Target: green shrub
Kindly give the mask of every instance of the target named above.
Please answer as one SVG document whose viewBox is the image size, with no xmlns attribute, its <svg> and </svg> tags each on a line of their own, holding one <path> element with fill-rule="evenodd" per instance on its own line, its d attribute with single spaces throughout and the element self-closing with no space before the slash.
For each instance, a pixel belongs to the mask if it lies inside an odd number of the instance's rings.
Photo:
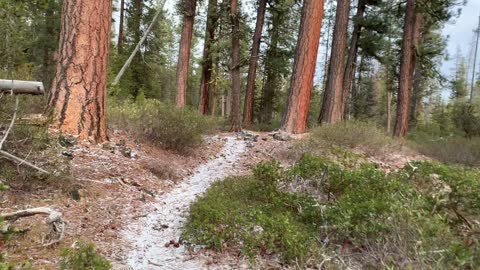
<svg viewBox="0 0 480 270">
<path fill-rule="evenodd" d="M 325 124 L 313 130 L 310 137 L 307 140 L 305 147 L 306 152 L 311 152 L 321 148 L 341 147 L 349 149 L 353 149 L 355 148 L 364 151 L 366 154 L 371 155 L 377 154 L 388 150 L 388 148 L 393 146 L 393 140 L 383 131 L 373 124 L 365 122 L 353 121 L 348 121 L 335 124 Z"/>
<path fill-rule="evenodd" d="M 472 269 L 480 263 L 479 231 L 480 209 L 480 171 L 428 162 L 415 162 L 398 172 L 387 173 L 368 163 L 360 163 L 353 157 L 344 153 L 345 159 L 330 160 L 319 156 L 307 154 L 290 169 L 281 169 L 275 161 L 263 163 L 253 169 L 253 176 L 226 179 L 213 185 L 204 196 L 192 204 L 185 233 L 187 240 L 219 250 L 228 247 L 238 247 L 249 257 L 274 253 L 281 254 L 286 262 L 307 262 L 317 249 L 331 258 L 338 256 L 338 247 L 350 243 L 350 248 L 342 250 L 343 256 L 350 256 L 349 251 L 364 257 L 359 263 L 365 268 L 372 267 L 371 257 L 375 268 L 450 269 Z M 300 181 L 314 189 L 311 194 L 288 192 L 285 188 L 266 189 L 265 186 L 293 180 Z M 324 194 L 314 198 L 315 190 Z"/>
<path fill-rule="evenodd" d="M 60 269 L 65 270 L 107 270 L 112 268 L 110 262 L 97 253 L 93 245 L 94 244 L 86 244 L 79 241 L 74 248 L 65 249 L 61 255 L 60 265 Z"/>
<path fill-rule="evenodd" d="M 196 244 L 202 244 L 214 249 L 220 250 L 226 247 L 239 247 L 244 254 L 252 258 L 257 254 L 265 255 L 272 253 L 281 254 L 285 261 L 292 261 L 297 260 L 301 262 L 306 259 L 315 244 L 316 228 L 313 221 L 319 219 L 319 211 L 315 201 L 307 196 L 296 194 L 278 193 L 267 193 L 263 182 L 253 177 L 238 177 L 236 178 L 228 178 L 223 181 L 215 183 L 204 196 L 200 198 L 191 206 L 190 213 L 184 234 L 186 240 Z"/>
<path fill-rule="evenodd" d="M 127 100 L 123 101 L 111 101 L 108 110 L 108 120 L 111 127 L 128 131 L 142 139 L 147 140 L 157 145 L 166 149 L 173 150 L 183 153 L 187 152 L 202 143 L 202 135 L 208 134 L 214 130 L 216 123 L 214 119 L 210 117 L 205 117 L 190 109 L 178 109 L 170 105 L 164 104 L 157 100 L 141 99 L 136 102 Z"/>
<path fill-rule="evenodd" d="M 464 138 L 466 137 L 456 136 L 444 138 L 439 137 L 437 138 L 429 136 L 425 134 L 416 133 L 411 138 L 411 147 L 420 153 L 437 160 L 449 164 L 460 164 L 468 166 L 480 166 L 480 137 Z"/>
</svg>

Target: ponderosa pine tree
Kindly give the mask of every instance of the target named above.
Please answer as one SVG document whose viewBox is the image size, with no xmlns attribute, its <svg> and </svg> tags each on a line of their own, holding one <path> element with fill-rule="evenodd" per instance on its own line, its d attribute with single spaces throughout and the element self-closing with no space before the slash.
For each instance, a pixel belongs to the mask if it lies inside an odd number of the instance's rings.
<svg viewBox="0 0 480 270">
<path fill-rule="evenodd" d="M 177 91 L 176 98 L 176 105 L 179 109 L 185 107 L 187 100 L 187 87 L 189 70 L 192 39 L 194 28 L 194 24 L 196 8 L 196 0 L 181 0 L 178 5 L 178 8 L 183 17 L 182 29 L 179 48 L 179 52 L 177 68 L 176 82 L 177 86 L 176 87 Z"/>
<path fill-rule="evenodd" d="M 408 130 L 408 122 L 410 106 L 412 91 L 414 70 L 417 57 L 416 52 L 420 38 L 422 21 L 422 15 L 417 9 L 417 0 L 408 0 L 407 2 L 402 45 L 402 50 L 400 67 L 398 96 L 397 105 L 396 121 L 394 131 L 394 137 L 406 137 Z"/>
<path fill-rule="evenodd" d="M 215 39 L 215 32 L 217 28 L 218 20 L 218 6 L 217 8 L 218 3 L 217 0 L 209 0 L 208 5 L 207 19 L 205 35 L 204 47 L 203 56 L 202 73 L 200 90 L 199 107 L 199 112 L 205 115 L 209 113 L 210 94 L 210 90 L 212 82 L 212 71 L 213 67 L 212 50 L 212 46 Z"/>
<path fill-rule="evenodd" d="M 320 115 L 319 119 L 319 123 L 336 123 L 342 121 L 344 116 L 343 109 L 344 91 L 343 86 L 345 71 L 345 59 L 347 44 L 348 26 L 350 6 L 350 0 L 339 0 L 337 3 L 337 7 L 332 46 L 330 61 L 326 86 Z"/>
<path fill-rule="evenodd" d="M 314 76 L 315 73 L 323 14 L 324 4 L 324 0 L 305 0 L 303 7 L 299 35 L 294 63 L 293 70 L 286 109 L 282 120 L 281 129 L 287 132 L 296 134 L 300 133 L 304 133 L 307 127 L 307 121 Z"/>
<path fill-rule="evenodd" d="M 248 72 L 247 85 L 245 97 L 243 121 L 244 126 L 250 126 L 253 122 L 253 116 L 254 102 L 256 79 L 256 75 L 259 57 L 261 40 L 263 28 L 264 25 L 267 0 L 259 0 L 258 5 L 255 31 L 253 36 L 253 40 Z"/>
<path fill-rule="evenodd" d="M 63 0 L 62 24 L 58 49 L 58 59 L 55 78 L 53 82 L 48 104 L 54 112 L 54 126 L 62 132 L 67 134 L 78 135 L 80 139 L 88 139 L 98 142 L 107 140 L 107 133 L 105 109 L 106 105 L 106 88 L 108 53 L 110 41 L 110 34 L 112 10 L 112 0 L 91 1 L 85 0 Z"/>
<path fill-rule="evenodd" d="M 231 79 L 232 87 L 231 98 L 232 96 L 231 104 L 232 108 L 231 123 L 231 131 L 237 132 L 242 130 L 242 123 L 240 107 L 240 90 L 241 86 L 240 69 L 240 18 L 238 10 L 238 0 L 230 0 L 230 13 L 232 29 L 232 40 L 231 63 Z"/>
</svg>

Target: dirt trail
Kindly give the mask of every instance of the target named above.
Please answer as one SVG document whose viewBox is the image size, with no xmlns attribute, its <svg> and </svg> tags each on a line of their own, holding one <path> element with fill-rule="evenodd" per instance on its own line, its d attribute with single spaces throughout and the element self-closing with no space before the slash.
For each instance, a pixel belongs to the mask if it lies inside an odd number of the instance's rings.
<svg viewBox="0 0 480 270">
<path fill-rule="evenodd" d="M 198 258 L 193 258 L 188 255 L 183 245 L 177 248 L 172 245 L 166 248 L 165 244 L 172 240 L 177 242 L 181 235 L 183 226 L 186 219 L 185 215 L 188 210 L 189 205 L 215 181 L 229 176 L 238 174 L 240 169 L 236 168 L 235 164 L 246 150 L 246 143 L 242 140 L 237 140 L 234 136 L 226 137 L 226 143 L 220 154 L 214 159 L 199 167 L 194 174 L 182 182 L 172 190 L 158 198 L 153 205 L 156 210 L 145 217 L 137 221 L 125 230 L 122 233 L 126 240 L 133 243 L 133 250 L 128 254 L 127 264 L 135 270 L 144 269 L 203 269 L 203 261 Z"/>
</svg>

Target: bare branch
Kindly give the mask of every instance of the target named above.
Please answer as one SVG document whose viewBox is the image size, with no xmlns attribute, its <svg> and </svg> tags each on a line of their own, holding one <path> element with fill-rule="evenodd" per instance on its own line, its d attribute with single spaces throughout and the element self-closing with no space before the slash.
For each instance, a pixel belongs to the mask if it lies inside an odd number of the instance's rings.
<svg viewBox="0 0 480 270">
<path fill-rule="evenodd" d="M 16 100 L 15 107 L 11 122 L 3 137 L 0 141 L 0 150 L 2 149 L 3 145 L 7 138 L 15 122 L 18 110 L 19 103 L 19 99 L 17 95 Z"/>
<path fill-rule="evenodd" d="M 49 174 L 49 172 L 43 169 L 38 167 L 31 163 L 25 160 L 15 156 L 5 151 L 1 150 L 0 151 L 0 155 L 2 155 L 8 159 L 12 160 L 13 161 L 32 168 L 40 172 L 45 174 Z"/>
</svg>

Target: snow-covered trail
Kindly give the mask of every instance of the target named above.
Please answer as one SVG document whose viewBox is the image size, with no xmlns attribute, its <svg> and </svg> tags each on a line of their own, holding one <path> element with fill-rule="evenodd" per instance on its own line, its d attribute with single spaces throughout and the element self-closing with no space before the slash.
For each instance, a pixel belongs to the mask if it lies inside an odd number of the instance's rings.
<svg viewBox="0 0 480 270">
<path fill-rule="evenodd" d="M 155 210 L 145 217 L 138 221 L 123 232 L 123 236 L 133 244 L 133 250 L 129 253 L 127 262 L 129 266 L 136 270 L 145 269 L 173 269 L 177 270 L 186 269 L 190 270 L 203 269 L 201 260 L 189 258 L 183 245 L 177 248 L 172 245 L 166 248 L 165 244 L 172 240 L 178 241 L 182 231 L 189 205 L 215 181 L 236 174 L 235 164 L 246 150 L 246 145 L 244 140 L 238 140 L 233 136 L 229 136 L 223 149 L 216 159 L 210 161 L 200 166 L 192 176 L 182 182 L 172 190 L 158 198 L 154 205 Z"/>
</svg>

